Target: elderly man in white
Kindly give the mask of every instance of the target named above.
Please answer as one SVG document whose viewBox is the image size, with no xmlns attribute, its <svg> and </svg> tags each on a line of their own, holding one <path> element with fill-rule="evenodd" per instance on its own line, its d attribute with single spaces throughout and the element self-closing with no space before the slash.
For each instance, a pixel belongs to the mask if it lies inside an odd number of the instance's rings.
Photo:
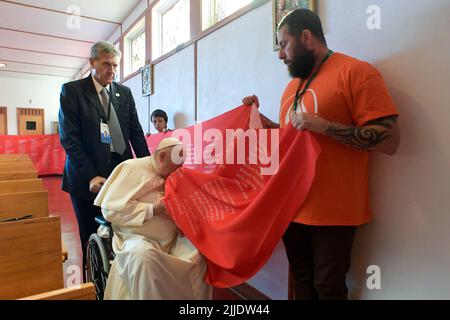
<svg viewBox="0 0 450 320">
<path fill-rule="evenodd" d="M 103 186 L 94 203 L 102 208 L 102 212 L 106 220 L 112 223 L 114 235 L 113 246 L 116 257 L 112 264 L 106 287 L 104 299 L 111 300 L 178 299 L 212 299 L 212 288 L 204 281 L 206 269 L 205 260 L 189 240 L 181 235 L 173 221 L 166 213 L 164 206 L 160 200 L 164 194 L 165 179 L 182 164 L 173 160 L 172 154 L 179 155 L 178 159 L 182 159 L 181 142 L 174 138 L 167 138 L 161 141 L 153 156 L 129 160 L 117 166 Z"/>
</svg>

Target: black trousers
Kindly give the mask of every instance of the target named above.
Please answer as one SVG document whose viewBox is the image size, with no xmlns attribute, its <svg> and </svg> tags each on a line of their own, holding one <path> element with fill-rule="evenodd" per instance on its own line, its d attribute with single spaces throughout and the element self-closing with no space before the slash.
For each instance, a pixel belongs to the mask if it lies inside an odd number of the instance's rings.
<svg viewBox="0 0 450 320">
<path fill-rule="evenodd" d="M 351 253 L 356 227 L 350 226 L 309 226 L 298 223 L 291 223 L 284 235 L 283 240 L 295 285 L 294 290 L 294 299 L 299 300 L 344 300 L 348 299 L 348 291 L 345 280 L 347 274 L 350 268 Z"/>
<path fill-rule="evenodd" d="M 92 233 L 96 233 L 98 226 L 95 220 L 95 216 L 102 216 L 101 209 L 98 207 L 93 205 L 93 201 L 88 200 L 76 196 L 71 193 L 71 198 L 73 206 L 78 223 L 81 245 L 82 250 L 83 254 L 83 268 L 85 271 L 86 265 L 86 249 L 89 238 Z"/>
</svg>

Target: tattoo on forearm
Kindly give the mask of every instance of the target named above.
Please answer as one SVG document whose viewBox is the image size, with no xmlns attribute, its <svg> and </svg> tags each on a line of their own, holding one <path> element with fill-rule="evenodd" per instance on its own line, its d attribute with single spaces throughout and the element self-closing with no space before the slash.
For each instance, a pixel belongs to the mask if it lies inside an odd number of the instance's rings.
<svg viewBox="0 0 450 320">
<path fill-rule="evenodd" d="M 358 149 L 370 151 L 379 144 L 384 141 L 392 135 L 386 130 L 382 130 L 380 131 L 374 128 L 368 128 L 364 127 L 358 128 L 353 127 L 345 128 L 340 128 L 336 126 L 332 125 L 325 131 L 327 135 L 347 145 L 354 147 Z"/>
<path fill-rule="evenodd" d="M 374 148 L 392 136 L 391 130 L 396 122 L 397 117 L 387 117 L 368 122 L 364 127 L 351 127 L 335 124 L 330 125 L 325 132 L 326 135 L 342 143 L 361 150 L 370 151 L 374 150 Z"/>
<path fill-rule="evenodd" d="M 373 120 L 366 123 L 366 125 L 378 125 L 388 129 L 392 129 L 397 120 L 398 116 L 387 116 L 389 117 L 385 117 Z"/>
</svg>

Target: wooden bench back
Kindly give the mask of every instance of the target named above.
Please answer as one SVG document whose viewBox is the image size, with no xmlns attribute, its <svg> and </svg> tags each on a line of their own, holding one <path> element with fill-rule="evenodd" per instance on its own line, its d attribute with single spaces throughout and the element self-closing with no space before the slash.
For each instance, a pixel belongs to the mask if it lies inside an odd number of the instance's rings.
<svg viewBox="0 0 450 320">
<path fill-rule="evenodd" d="M 30 179 L 37 179 L 37 171 L 32 162 L 28 154 L 0 154 L 0 181 L 5 180 Z"/>
<path fill-rule="evenodd" d="M 4 161 L 19 160 L 31 160 L 30 156 L 27 154 L 0 154 L 0 161 Z"/>
<path fill-rule="evenodd" d="M 7 193 L 15 193 L 20 192 L 37 191 L 44 190 L 43 184 L 41 179 L 28 179 L 24 180 L 0 180 L 0 194 Z"/>
<path fill-rule="evenodd" d="M 0 171 L 0 181 L 7 180 L 17 180 L 32 179 L 36 179 L 38 178 L 36 170 L 32 170 L 28 169 L 26 170 L 22 170 L 14 171 L 8 170 L 10 171 Z"/>
<path fill-rule="evenodd" d="M 35 191 L 11 193 L 0 193 L 0 220 L 4 219 L 15 218 L 19 218 L 31 214 L 33 218 L 48 217 L 49 213 L 48 206 L 48 191 L 44 190 L 39 191 Z"/>
<path fill-rule="evenodd" d="M 28 161 L 0 161 L 0 171 L 22 171 L 26 170 L 29 171 L 36 170 L 33 163 Z"/>
<path fill-rule="evenodd" d="M 35 295 L 19 299 L 20 300 L 96 300 L 95 288 L 94 283 L 91 282 L 83 284 L 77 286 L 56 290 Z"/>
<path fill-rule="evenodd" d="M 48 217 L 46 218 L 32 219 L 15 222 L 0 223 L 0 299 L 16 299 L 62 288 L 64 287 L 63 274 L 63 270 L 61 262 L 61 229 L 59 217 Z"/>
</svg>

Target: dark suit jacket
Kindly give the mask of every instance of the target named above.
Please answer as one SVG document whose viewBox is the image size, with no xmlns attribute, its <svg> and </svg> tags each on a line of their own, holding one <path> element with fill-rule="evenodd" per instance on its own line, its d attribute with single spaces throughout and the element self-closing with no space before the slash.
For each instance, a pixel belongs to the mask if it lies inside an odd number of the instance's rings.
<svg viewBox="0 0 450 320">
<path fill-rule="evenodd" d="M 149 156 L 149 152 L 142 128 L 139 122 L 134 100 L 131 91 L 128 87 L 113 82 L 111 86 L 112 102 L 121 126 L 122 131 L 127 147 L 123 155 L 111 154 L 109 145 L 101 143 L 100 130 L 101 115 L 106 119 L 103 109 L 91 76 L 87 78 L 63 84 L 60 99 L 59 121 L 60 127 L 60 141 L 66 152 L 66 159 L 63 177 L 62 190 L 87 200 L 93 200 L 96 196 L 89 191 L 89 181 L 96 176 L 107 178 L 117 164 L 132 157 L 131 144 L 137 157 Z"/>
</svg>

